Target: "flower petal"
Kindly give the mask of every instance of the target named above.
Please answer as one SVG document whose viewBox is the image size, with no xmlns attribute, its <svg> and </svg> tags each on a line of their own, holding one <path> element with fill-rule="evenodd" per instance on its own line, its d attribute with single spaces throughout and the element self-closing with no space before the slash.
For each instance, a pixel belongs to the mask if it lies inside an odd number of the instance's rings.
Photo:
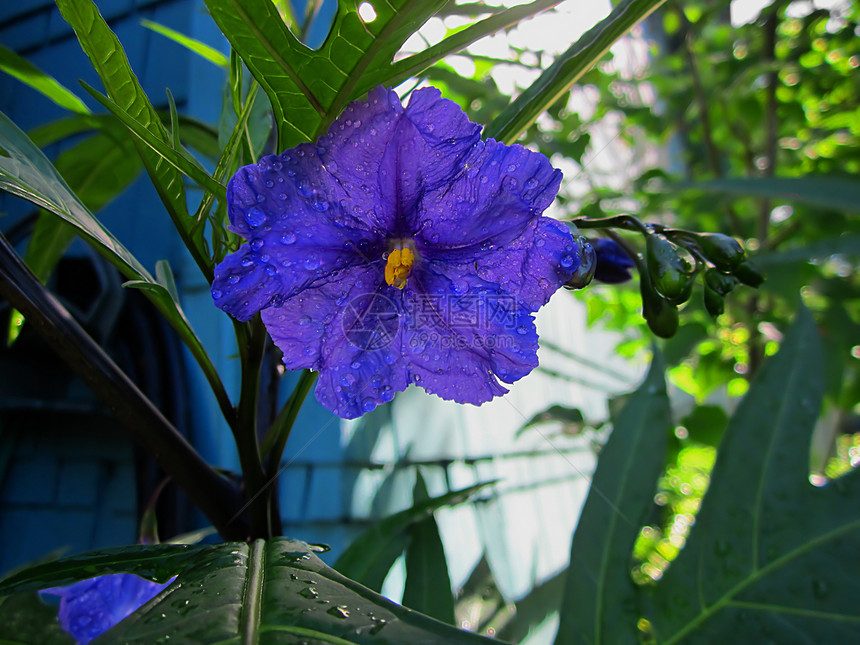
<svg viewBox="0 0 860 645">
<path fill-rule="evenodd" d="M 480 404 L 508 391 L 498 381 L 512 383 L 529 373 L 537 364 L 537 336 L 532 317 L 512 297 L 497 286 L 478 277 L 474 271 L 459 273 L 450 265 L 438 261 L 425 263 L 411 278 L 405 293 L 408 323 L 404 332 L 404 350 L 411 380 L 429 392 L 462 403 Z"/>
<path fill-rule="evenodd" d="M 320 373 L 315 392 L 318 401 L 325 407 L 343 418 L 354 418 L 393 398 L 395 392 L 404 390 L 408 384 L 406 367 L 402 357 L 402 293 L 384 283 L 382 276 L 384 261 L 370 266 L 346 269 L 341 280 L 312 287 L 285 301 L 282 306 L 263 310 L 263 320 L 276 345 L 284 352 L 284 364 L 291 369 L 310 368 Z"/>
<path fill-rule="evenodd" d="M 458 251 L 462 257 L 483 253 L 504 245 L 521 234 L 528 224 L 542 213 L 552 201 L 557 193 L 562 176 L 560 171 L 553 168 L 546 157 L 518 145 L 508 146 L 493 140 L 478 143 L 472 155 L 463 161 L 459 172 L 452 182 L 425 191 L 419 210 L 421 219 L 415 230 L 419 247 L 427 252 Z"/>
<path fill-rule="evenodd" d="M 58 618 L 63 629 L 71 634 L 80 645 L 88 643 L 118 623 L 154 597 L 174 580 L 164 584 L 155 583 L 132 574 L 123 573 L 105 575 L 81 581 L 65 587 L 43 589 L 41 593 L 59 596 L 61 600 Z"/>
</svg>

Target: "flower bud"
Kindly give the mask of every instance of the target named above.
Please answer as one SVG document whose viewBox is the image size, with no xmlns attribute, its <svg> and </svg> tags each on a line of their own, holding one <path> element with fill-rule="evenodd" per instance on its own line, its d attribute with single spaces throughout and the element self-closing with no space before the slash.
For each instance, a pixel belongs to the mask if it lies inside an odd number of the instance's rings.
<svg viewBox="0 0 860 645">
<path fill-rule="evenodd" d="M 704 256 L 720 270 L 728 273 L 742 262 L 745 254 L 740 244 L 733 237 L 717 233 L 700 233 L 695 236 L 696 241 L 701 249 Z"/>
<path fill-rule="evenodd" d="M 596 269 L 594 278 L 601 282 L 609 284 L 617 284 L 629 281 L 632 277 L 630 270 L 636 265 L 621 245 L 613 239 L 605 238 L 598 238 L 592 242 L 596 253 Z"/>
<path fill-rule="evenodd" d="M 705 285 L 721 297 L 725 297 L 736 285 L 738 281 L 734 276 L 721 272 L 714 268 L 709 268 L 705 273 Z"/>
<path fill-rule="evenodd" d="M 752 263 L 746 260 L 733 269 L 733 274 L 739 281 L 748 286 L 756 288 L 762 284 L 764 280 L 764 276 Z"/>
<path fill-rule="evenodd" d="M 642 276 L 640 284 L 643 306 L 643 316 L 652 332 L 656 335 L 663 338 L 671 338 L 677 331 L 679 324 L 679 316 L 676 306 L 662 297 L 653 289 L 647 276 Z"/>
<path fill-rule="evenodd" d="M 724 312 L 724 296 L 712 288 L 707 284 L 704 285 L 704 301 L 705 307 L 710 316 L 715 318 Z"/>
<path fill-rule="evenodd" d="M 655 289 L 665 298 L 675 304 L 680 304 L 689 299 L 691 293 L 695 269 L 695 265 L 688 260 L 686 251 L 663 236 L 658 234 L 649 234 L 646 239 L 647 262 L 649 273 Z"/>
<path fill-rule="evenodd" d="M 580 261 L 579 265 L 569 280 L 563 285 L 566 289 L 573 290 L 583 289 L 589 285 L 594 277 L 597 266 L 597 256 L 594 248 L 588 239 L 584 236 L 574 234 L 573 237 L 578 249 L 577 255 Z"/>
</svg>

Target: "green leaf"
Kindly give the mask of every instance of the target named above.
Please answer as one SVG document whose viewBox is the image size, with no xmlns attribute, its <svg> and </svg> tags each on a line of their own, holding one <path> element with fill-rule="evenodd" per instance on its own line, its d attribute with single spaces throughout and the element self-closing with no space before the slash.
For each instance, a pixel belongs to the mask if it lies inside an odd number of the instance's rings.
<svg viewBox="0 0 860 645">
<path fill-rule="evenodd" d="M 663 361 L 657 351 L 644 383 L 630 398 L 619 414 L 608 442 L 602 449 L 595 474 L 573 538 L 570 564 L 560 611 L 560 623 L 556 645 L 585 642 L 596 644 L 637 643 L 636 591 L 630 575 L 634 543 L 652 507 L 656 483 L 665 463 L 667 441 L 672 429 L 668 398 L 666 392 Z"/>
<path fill-rule="evenodd" d="M 374 5 L 377 17 L 367 24 L 358 15 L 358 3 L 340 2 L 329 35 L 319 50 L 313 51 L 298 41 L 281 18 L 273 4 L 267 0 L 207 0 L 206 4 L 219 27 L 269 97 L 279 129 L 278 148 L 282 150 L 317 138 L 338 115 L 347 103 L 361 95 L 362 79 L 380 66 L 388 65 L 403 43 L 439 8 L 445 4 L 445 0 L 392 0 Z"/>
<path fill-rule="evenodd" d="M 687 545 L 656 587 L 650 611 L 646 614 L 660 643 L 703 642 L 857 642 L 860 637 L 860 618 L 857 614 L 856 599 L 860 594 L 860 560 L 856 557 L 860 543 L 860 470 L 856 470 L 820 489 L 809 484 L 809 440 L 821 406 L 823 383 L 820 340 L 812 315 L 802 306 L 777 355 L 767 360 L 730 421 L 712 475 L 711 482 Z"/>
<path fill-rule="evenodd" d="M 536 414 L 530 419 L 517 431 L 517 435 L 521 434 L 529 428 L 540 424 L 554 422 L 560 422 L 564 425 L 566 434 L 577 434 L 585 425 L 585 420 L 580 409 L 558 405 L 554 405 L 541 412 Z"/>
<path fill-rule="evenodd" d="M 54 645 L 75 645 L 75 640 L 62 629 L 57 619 L 57 609 L 42 602 L 38 594 L 33 592 L 7 597 L 0 597 L 0 645 L 43 645 L 47 643 Z"/>
<path fill-rule="evenodd" d="M 227 193 L 224 186 L 214 180 L 209 175 L 191 155 L 184 151 L 175 149 L 171 144 L 153 133 L 145 126 L 134 119 L 117 104 L 82 82 L 85 90 L 122 122 L 152 153 L 158 158 L 155 162 L 156 166 L 162 163 L 168 164 L 178 171 L 186 175 L 203 188 L 223 199 Z"/>
<path fill-rule="evenodd" d="M 38 206 L 52 212 L 71 225 L 127 277 L 135 279 L 152 280 L 147 271 L 119 241 L 104 228 L 71 190 L 48 159 L 6 115 L 0 112 L 0 188 L 25 199 Z"/>
<path fill-rule="evenodd" d="M 214 64 L 225 69 L 229 68 L 229 59 L 226 55 L 214 48 L 204 43 L 158 23 L 145 19 L 141 21 L 141 25 L 166 37 L 183 46 L 194 53 Z"/>
<path fill-rule="evenodd" d="M 449 624 L 455 624 L 454 615 L 454 604 L 447 562 L 437 523 L 432 512 L 409 528 L 410 541 L 406 551 L 406 581 L 402 604 L 410 608 Z M 417 477 L 413 497 L 415 504 L 424 502 L 430 498 L 425 483 L 419 471 Z"/>
<path fill-rule="evenodd" d="M 563 96 L 582 75 L 598 62 L 615 42 L 662 4 L 665 0 L 624 0 L 615 6 L 609 16 L 593 27 L 554 61 L 529 88 L 524 91 L 485 129 L 484 136 L 512 144 L 537 118 L 541 113 Z"/>
<path fill-rule="evenodd" d="M 90 110 L 80 98 L 52 77 L 45 73 L 28 61 L 0 44 L 0 69 L 15 78 L 41 93 L 62 108 L 81 114 L 89 114 Z"/>
<path fill-rule="evenodd" d="M 334 567 L 343 574 L 372 589 L 379 591 L 390 568 L 407 546 L 409 541 L 409 528 L 429 515 L 439 508 L 456 505 L 467 501 L 484 488 L 494 482 L 484 482 L 418 503 L 412 507 L 376 522 L 354 541 L 350 545 L 335 562 Z"/>
<path fill-rule="evenodd" d="M 695 182 L 679 182 L 666 184 L 664 188 L 668 191 L 703 191 L 732 197 L 745 196 L 792 202 L 853 213 L 860 213 L 860 181 L 850 177 L 824 176 L 812 176 L 794 177 L 734 177 Z"/>
<path fill-rule="evenodd" d="M 171 296 L 166 286 L 158 283 L 137 260 L 94 216 L 69 188 L 49 160 L 4 114 L 0 111 L 0 188 L 25 199 L 53 213 L 75 228 L 79 235 L 110 261 L 126 277 L 136 284 L 150 285 L 143 290 L 171 324 L 189 348 L 206 376 L 222 410 L 232 418 L 232 406 L 215 368 L 178 304 Z"/>
<path fill-rule="evenodd" d="M 146 130 L 154 141 L 167 142 L 168 136 L 159 116 L 151 104 L 129 64 L 121 44 L 104 20 L 92 0 L 57 0 L 57 4 L 64 18 L 74 30 L 82 47 L 102 81 L 109 97 L 126 117 Z M 150 145 L 139 145 L 138 149 L 149 176 L 183 241 L 207 279 L 211 281 L 213 264 L 208 252 L 202 229 L 192 233 L 194 220 L 189 216 L 182 174 Z"/>
<path fill-rule="evenodd" d="M 110 573 L 129 572 L 164 581 L 176 574 L 177 580 L 147 604 L 99 638 L 94 643 L 137 642 L 157 642 L 161 639 L 189 643 L 241 643 L 309 641 L 314 643 L 399 645 L 412 642 L 464 644 L 496 642 L 443 624 L 395 604 L 327 567 L 303 542 L 281 538 L 268 541 L 228 543 L 212 546 L 187 546 L 165 545 L 128 547 L 81 555 L 26 570 L 0 583 L 0 594 L 48 587 Z"/>
<path fill-rule="evenodd" d="M 494 12 L 491 16 L 451 34 L 438 43 L 412 55 L 386 66 L 378 67 L 362 81 L 359 96 L 379 84 L 383 84 L 393 87 L 411 77 L 419 74 L 438 61 L 469 46 L 473 43 L 487 36 L 515 25 L 522 21 L 558 4 L 561 0 L 535 0 L 535 1 Z M 487 13 L 492 8 L 481 6 L 478 13 Z M 456 5 L 448 4 L 445 9 Z"/>
</svg>

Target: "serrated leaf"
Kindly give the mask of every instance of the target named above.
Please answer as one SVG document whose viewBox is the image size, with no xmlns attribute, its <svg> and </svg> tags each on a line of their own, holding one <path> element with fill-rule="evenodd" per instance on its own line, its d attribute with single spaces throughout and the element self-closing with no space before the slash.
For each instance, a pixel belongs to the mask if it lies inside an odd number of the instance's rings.
<svg viewBox="0 0 860 645">
<path fill-rule="evenodd" d="M 406 550 L 406 580 L 402 603 L 408 607 L 448 624 L 454 624 L 454 604 L 447 561 L 438 527 L 432 512 L 409 527 L 409 544 Z M 416 504 L 430 499 L 422 475 L 418 473 L 414 490 L 413 499 Z"/>
<path fill-rule="evenodd" d="M 525 90 L 486 127 L 484 135 L 506 143 L 513 143 L 537 118 L 541 113 L 563 96 L 582 75 L 597 63 L 615 42 L 662 4 L 666 0 L 623 0 L 614 7 L 610 15 L 589 30 L 563 53 Z"/>
<path fill-rule="evenodd" d="M 860 471 L 856 470 L 820 489 L 809 484 L 809 440 L 821 406 L 823 385 L 820 342 L 812 315 L 802 306 L 778 353 L 767 360 L 730 421 L 694 529 L 683 550 L 657 586 L 647 615 L 660 643 L 703 642 L 773 642 L 846 643 L 860 640 L 860 619 L 857 615 L 856 598 L 860 597 L 860 518 Z"/>
<path fill-rule="evenodd" d="M 454 628 L 390 602 L 326 566 L 303 542 L 281 538 L 273 540 L 203 546 L 160 545 L 128 547 L 81 555 L 26 570 L 0 583 L 0 594 L 43 588 L 112 573 L 128 572 L 163 581 L 176 574 L 177 580 L 143 607 L 97 639 L 94 643 L 155 642 L 167 636 L 173 642 L 202 643 L 244 643 L 281 642 L 291 634 L 314 643 L 390 644 L 443 642 L 462 645 L 495 642 Z"/>
<path fill-rule="evenodd" d="M 362 94 L 362 79 L 378 66 L 388 65 L 407 38 L 444 4 L 446 0 L 392 0 L 374 5 L 377 16 L 372 22 L 365 23 L 358 14 L 358 3 L 340 2 L 329 35 L 319 50 L 312 50 L 298 41 L 281 18 L 273 4 L 266 0 L 207 0 L 206 4 L 216 22 L 269 97 L 279 129 L 278 146 L 281 151 L 299 143 L 316 139 L 348 103 Z"/>
<path fill-rule="evenodd" d="M 630 397 L 615 421 L 609 440 L 602 449 L 593 480 L 574 535 L 568 572 L 560 612 L 560 627 L 555 643 L 561 645 L 583 642 L 596 644 L 637 643 L 636 591 L 630 575 L 633 546 L 652 506 L 657 480 L 664 466 L 667 442 L 672 425 L 664 376 L 664 362 L 656 351 L 651 367 L 641 387 Z"/>
<path fill-rule="evenodd" d="M 108 96 L 126 117 L 146 130 L 152 140 L 167 143 L 168 136 L 159 116 L 148 99 L 130 65 L 121 44 L 102 17 L 92 0 L 57 0 L 57 4 L 64 18 L 74 30 L 82 48 L 87 55 L 105 87 Z M 213 264 L 208 252 L 202 229 L 194 231 L 194 220 L 189 216 L 182 173 L 155 150 L 164 151 L 157 146 L 138 144 L 138 149 L 145 167 L 161 200 L 182 238 L 207 280 L 211 280 Z"/>
<path fill-rule="evenodd" d="M 377 521 L 353 542 L 341 555 L 333 566 L 343 574 L 370 588 L 378 591 L 392 565 L 407 546 L 409 538 L 408 531 L 409 527 L 425 518 L 439 508 L 456 505 L 467 501 L 484 488 L 494 482 L 484 482 L 466 488 L 448 493 L 416 504 L 410 508 Z"/>
<path fill-rule="evenodd" d="M 52 77 L 44 72 L 28 61 L 0 44 L 0 69 L 25 84 L 42 94 L 59 106 L 70 111 L 85 115 L 90 113 L 89 109 L 80 98 Z"/>
</svg>

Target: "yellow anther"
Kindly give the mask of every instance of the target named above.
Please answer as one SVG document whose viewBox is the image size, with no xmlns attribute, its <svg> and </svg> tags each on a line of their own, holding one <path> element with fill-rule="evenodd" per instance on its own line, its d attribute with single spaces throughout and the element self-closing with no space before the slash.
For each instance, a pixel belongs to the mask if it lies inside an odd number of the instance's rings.
<svg viewBox="0 0 860 645">
<path fill-rule="evenodd" d="M 400 249 L 394 249 L 390 252 L 385 269 L 385 277 L 386 283 L 399 289 L 403 289 L 405 286 L 413 265 L 415 257 L 413 251 L 407 247 Z"/>
</svg>

